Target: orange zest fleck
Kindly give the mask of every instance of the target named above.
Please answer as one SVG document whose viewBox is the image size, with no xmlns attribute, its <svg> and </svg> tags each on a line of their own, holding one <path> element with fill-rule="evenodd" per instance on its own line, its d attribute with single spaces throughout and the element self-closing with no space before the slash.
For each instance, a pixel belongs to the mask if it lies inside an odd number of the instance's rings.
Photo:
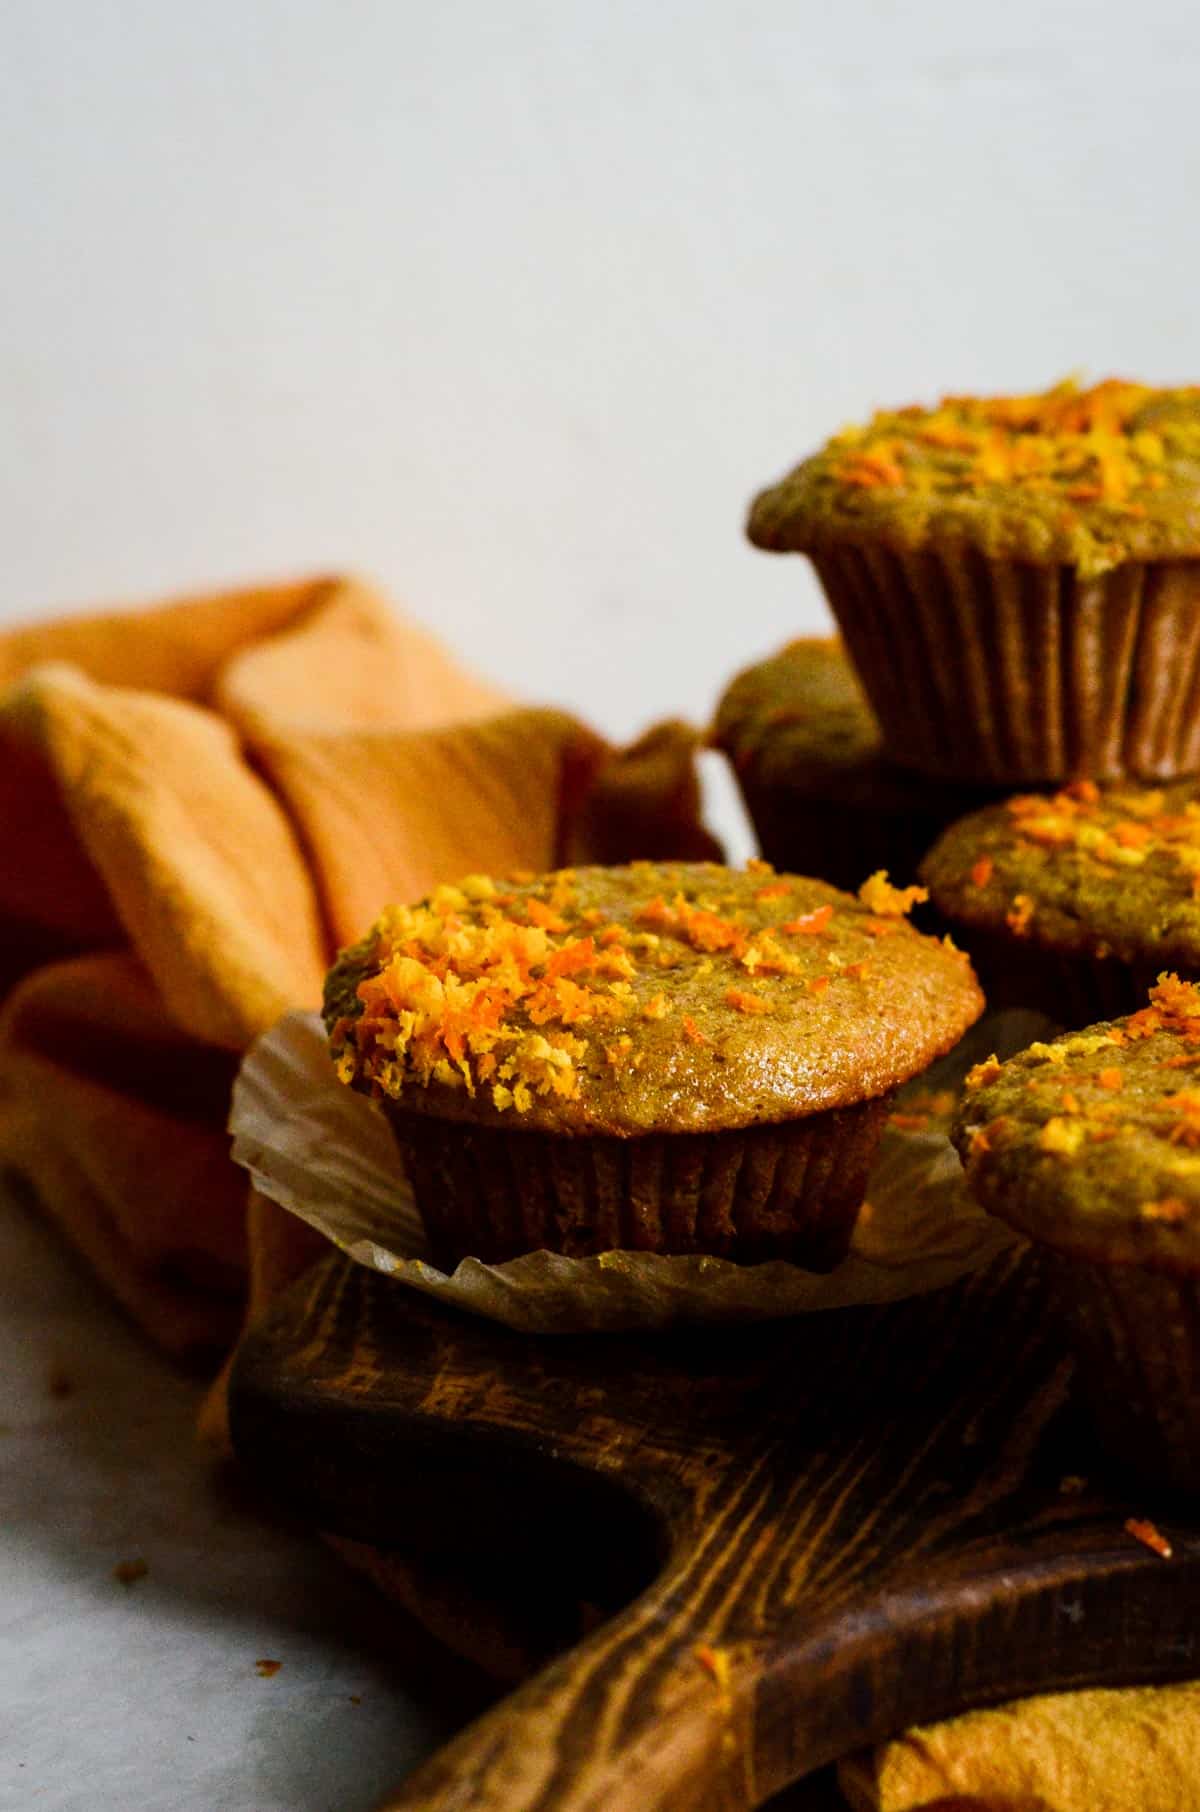
<svg viewBox="0 0 1200 1812">
<path fill-rule="evenodd" d="M 691 1015 L 684 1015 L 681 1022 L 684 1036 L 690 1042 L 696 1045 L 707 1045 L 710 1041 L 706 1034 L 700 1029 Z"/>
<path fill-rule="evenodd" d="M 832 904 L 827 903 L 808 913 L 779 924 L 779 930 L 789 935 L 816 935 L 824 932 L 832 920 L 834 908 Z"/>
<path fill-rule="evenodd" d="M 1033 899 L 1026 893 L 1018 893 L 1013 899 L 1005 916 L 1008 927 L 1017 936 L 1027 935 L 1034 913 L 1035 907 Z"/>
<path fill-rule="evenodd" d="M 1114 1066 L 1102 1068 L 1097 1077 L 1097 1081 L 1100 1087 L 1113 1092 L 1121 1092 L 1123 1088 L 1123 1076 L 1121 1071 Z"/>
<path fill-rule="evenodd" d="M 724 997 L 725 1002 L 739 1012 L 750 1015 L 770 1013 L 771 1009 L 770 1004 L 761 997 L 740 989 L 732 988 L 726 990 Z"/>
<path fill-rule="evenodd" d="M 568 928 L 567 921 L 550 907 L 535 897 L 529 897 L 526 902 L 526 908 L 530 921 L 542 929 L 556 933 L 564 933 Z"/>
<path fill-rule="evenodd" d="M 906 916 L 916 904 L 925 902 L 929 899 L 928 889 L 918 885 L 898 889 L 890 883 L 886 870 L 881 869 L 872 874 L 858 889 L 858 898 L 868 911 L 882 918 L 901 918 Z"/>
<path fill-rule="evenodd" d="M 972 1092 L 996 1080 L 1001 1074 L 1001 1064 L 994 1054 L 970 1069 L 965 1079 L 965 1088 Z"/>
<path fill-rule="evenodd" d="M 970 872 L 970 878 L 973 885 L 977 888 L 985 888 L 990 880 L 994 871 L 994 861 L 992 857 L 985 855 L 977 859 Z"/>
<path fill-rule="evenodd" d="M 1125 1520 L 1124 1529 L 1129 1535 L 1163 1559 L 1170 1559 L 1173 1555 L 1173 1546 L 1162 1534 L 1154 1523 L 1146 1519 L 1132 1517 Z"/>
<path fill-rule="evenodd" d="M 1139 1207 L 1139 1216 L 1145 1221 L 1170 1225 L 1180 1225 L 1190 1214 L 1189 1205 L 1180 1198 L 1167 1197 L 1159 1200 L 1147 1201 Z"/>
</svg>

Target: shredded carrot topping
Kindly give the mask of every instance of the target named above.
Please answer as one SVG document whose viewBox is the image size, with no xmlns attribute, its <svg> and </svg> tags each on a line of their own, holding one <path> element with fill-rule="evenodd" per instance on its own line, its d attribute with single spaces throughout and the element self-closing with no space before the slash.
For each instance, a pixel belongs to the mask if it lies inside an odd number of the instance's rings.
<svg viewBox="0 0 1200 1812">
<path fill-rule="evenodd" d="M 916 885 L 898 889 L 889 882 L 886 870 L 877 870 L 858 889 L 858 898 L 872 913 L 884 918 L 900 918 L 906 916 L 914 905 L 929 900 L 928 888 Z"/>
<path fill-rule="evenodd" d="M 977 889 L 986 887 L 991 878 L 994 871 L 994 861 L 992 857 L 985 855 L 977 859 L 970 872 L 970 880 Z"/>
<path fill-rule="evenodd" d="M 1153 1522 L 1145 1519 L 1131 1517 L 1125 1521 L 1124 1526 L 1127 1533 L 1162 1558 L 1167 1559 L 1173 1557 L 1173 1546 L 1161 1533 Z"/>
<path fill-rule="evenodd" d="M 808 913 L 780 924 L 779 930 L 790 935 L 820 934 L 828 927 L 833 915 L 833 905 L 828 903 Z"/>
<path fill-rule="evenodd" d="M 971 1068 L 965 1079 L 965 1086 L 968 1091 L 974 1091 L 996 1080 L 1001 1075 L 1001 1065 L 996 1055 L 991 1055 L 987 1059 Z"/>
<path fill-rule="evenodd" d="M 743 1014 L 766 1014 L 771 1011 L 770 1004 L 759 996 L 735 988 L 731 988 L 726 991 L 724 998 L 727 1004 Z"/>
<path fill-rule="evenodd" d="M 1164 1223 L 1168 1225 L 1178 1225 L 1188 1218 L 1191 1211 L 1188 1204 L 1179 1198 L 1168 1197 L 1158 1200 L 1145 1202 L 1140 1206 L 1139 1214 L 1142 1219 L 1151 1222 Z"/>
<path fill-rule="evenodd" d="M 1023 936 L 1027 934 L 1035 909 L 1034 901 L 1028 894 L 1018 893 L 1013 899 L 1005 916 L 1007 924 L 1016 936 Z"/>
<path fill-rule="evenodd" d="M 902 929 L 898 921 L 924 890 L 892 888 L 882 871 L 863 885 L 871 918 L 832 899 L 788 917 L 786 899 L 805 885 L 762 865 L 763 886 L 731 886 L 715 866 L 685 891 L 673 892 L 672 870 L 647 863 L 642 897 L 617 894 L 622 905 L 585 906 L 572 870 L 509 884 L 507 892 L 481 874 L 435 888 L 418 906 L 389 906 L 343 966 L 348 1002 L 330 1024 L 330 1048 L 339 1080 L 394 1099 L 408 1087 L 460 1089 L 499 1110 L 526 1114 L 540 1096 L 577 1100 L 588 1068 L 637 1066 L 648 1031 L 633 1042 L 616 1034 L 637 1022 L 664 1022 L 681 1003 L 675 972 L 686 967 L 689 985 L 713 972 L 712 999 L 743 1015 L 766 1015 L 778 1010 L 768 988 L 754 985 L 772 976 L 795 978 L 788 999 L 822 994 L 842 977 L 861 982 L 872 967 L 855 953 L 863 948 L 863 931 L 880 936 Z M 683 1015 L 680 1036 L 691 1046 L 711 1042 L 691 1015 Z"/>
<path fill-rule="evenodd" d="M 1185 402 L 1197 396 L 1194 387 L 1161 394 L 1144 385 L 1112 378 L 1085 389 L 1070 379 L 1043 393 L 1017 397 L 946 396 L 934 409 L 913 408 L 879 411 L 867 425 L 847 428 L 830 443 L 834 481 L 851 490 L 906 489 L 918 495 L 973 494 L 993 485 L 1025 487 L 1032 492 L 1052 490 L 1073 504 L 1101 506 L 1116 513 L 1145 514 L 1144 496 L 1163 487 L 1169 457 L 1194 458 L 1200 449 L 1200 432 L 1193 417 L 1178 412 L 1150 427 L 1145 417 L 1159 394 Z M 1076 519 L 1070 510 L 1063 512 L 1068 527 Z"/>
</svg>

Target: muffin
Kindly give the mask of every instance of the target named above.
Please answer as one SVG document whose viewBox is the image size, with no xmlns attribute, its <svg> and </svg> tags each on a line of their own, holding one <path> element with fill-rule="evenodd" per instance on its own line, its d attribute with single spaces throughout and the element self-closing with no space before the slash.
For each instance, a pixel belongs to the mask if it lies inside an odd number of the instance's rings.
<svg viewBox="0 0 1200 1812">
<path fill-rule="evenodd" d="M 805 552 L 813 559 L 894 760 L 954 780 L 1056 784 L 1075 777 L 1167 779 L 1200 771 L 1200 388 L 1163 390 L 1114 379 L 1083 391 L 1069 381 L 1043 394 L 1014 398 L 948 397 L 935 407 L 880 412 L 865 426 L 848 428 L 753 503 L 747 528 L 751 542 L 768 550 Z"/>
<path fill-rule="evenodd" d="M 849 891 L 880 866 L 894 876 L 909 878 L 931 843 L 949 823 L 993 798 L 996 790 L 934 783 L 886 759 L 877 722 L 837 638 L 804 638 L 789 643 L 775 655 L 746 669 L 731 682 L 719 703 L 710 741 L 729 758 L 765 858 L 780 868 L 816 875 Z"/>
<path fill-rule="evenodd" d="M 377 1097 L 394 1129 L 437 1264 L 448 1269 L 467 1255 L 495 1263 L 537 1248 L 581 1256 L 616 1248 L 712 1254 L 747 1263 L 779 1258 L 826 1270 L 846 1253 L 867 1173 L 896 1087 L 951 1047 L 983 1007 L 966 957 L 912 930 L 903 917 L 919 889 L 901 891 L 876 874 L 854 899 L 819 881 L 778 874 L 761 862 L 740 873 L 714 864 L 636 864 L 440 886 L 417 907 L 388 907 L 360 943 L 342 953 L 326 981 L 325 1019 L 340 1080 Z"/>
<path fill-rule="evenodd" d="M 1081 781 L 1053 796 L 1021 795 L 973 814 L 950 827 L 929 852 L 920 869 L 933 905 L 973 956 L 991 1006 L 1020 1005 L 1038 1008 L 1068 1027 L 1132 1011 L 1145 1002 L 1147 988 L 1165 967 L 1191 978 L 1200 976 L 1200 781 L 1154 789 L 1126 785 L 1102 789 Z"/>
<path fill-rule="evenodd" d="M 1048 1044 L 1037 1043 L 1002 1065 L 993 1060 L 972 1071 L 953 1137 L 966 1166 L 968 1182 L 981 1204 L 1034 1242 L 1044 1259 L 1080 1359 L 1080 1378 L 1101 1438 L 1111 1453 L 1152 1479 L 1200 1491 L 1200 1050 L 1200 988 L 1165 973 L 1140 1011 Z"/>
</svg>

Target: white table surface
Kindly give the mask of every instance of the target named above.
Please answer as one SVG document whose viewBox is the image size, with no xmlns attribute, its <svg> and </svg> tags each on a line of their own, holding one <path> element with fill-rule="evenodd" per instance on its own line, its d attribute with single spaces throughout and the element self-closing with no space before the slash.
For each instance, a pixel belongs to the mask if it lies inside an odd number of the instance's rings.
<svg viewBox="0 0 1200 1812">
<path fill-rule="evenodd" d="M 368 1812 L 420 1759 L 488 1704 L 493 1688 L 473 1669 L 451 1657 L 310 1535 L 253 1499 L 233 1469 L 218 1469 L 194 1439 L 202 1388 L 156 1355 L 53 1230 L 15 1192 L 0 1190 L 0 1812 L 334 1812 Z M 130 1560 L 146 1562 L 146 1575 L 126 1586 L 113 1571 Z M 774 1801 L 776 1812 L 815 1805 L 806 1790 Z M 258 1674 L 260 1658 L 282 1663 L 272 1678 Z"/>
<path fill-rule="evenodd" d="M 450 1658 L 313 1537 L 276 1519 L 198 1447 L 193 1430 L 202 1388 L 159 1358 L 113 1306 L 55 1233 L 9 1192 L 0 1196 L 0 1807 L 5 1812 L 130 1812 L 134 1807 L 213 1812 L 365 1812 L 427 1752 L 485 1704 L 490 1690 L 474 1671 Z M 144 1559 L 148 1573 L 128 1586 L 113 1576 L 115 1566 Z M 282 1663 L 273 1678 L 258 1675 L 259 1658 Z M 54 1395 L 55 1372 L 71 1389 Z"/>
</svg>

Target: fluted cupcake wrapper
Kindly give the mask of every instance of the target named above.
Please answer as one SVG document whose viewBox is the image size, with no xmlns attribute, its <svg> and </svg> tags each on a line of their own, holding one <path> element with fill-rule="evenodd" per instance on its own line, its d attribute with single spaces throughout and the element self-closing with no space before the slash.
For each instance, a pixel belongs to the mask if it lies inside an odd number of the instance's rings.
<svg viewBox="0 0 1200 1812">
<path fill-rule="evenodd" d="M 1192 1491 L 1200 1491 L 1200 1276 L 1170 1273 L 1132 1264 L 1107 1264 L 1042 1249 L 1043 1261 L 1078 1357 L 1079 1382 L 1100 1441 L 1112 1457 L 1152 1481 Z"/>
<path fill-rule="evenodd" d="M 292 1013 L 256 1041 L 235 1079 L 229 1125 L 234 1159 L 245 1167 L 257 1191 L 299 1217 L 356 1262 L 453 1308 L 532 1335 L 661 1329 L 683 1325 L 722 1326 L 899 1300 L 944 1287 L 1024 1243 L 970 1198 L 958 1156 L 945 1133 L 948 1116 L 931 1114 L 927 1104 L 941 1090 L 954 1091 L 966 1071 L 993 1049 L 1007 1055 L 1045 1028 L 1003 1020 L 972 1030 L 961 1047 L 912 1084 L 913 1120 L 887 1123 L 867 1183 L 868 1201 L 857 1214 L 848 1257 L 830 1271 L 815 1272 L 781 1260 L 751 1266 L 711 1255 L 615 1250 L 577 1259 L 541 1249 L 494 1265 L 470 1257 L 449 1272 L 430 1263 L 428 1241 L 395 1139 L 378 1103 L 339 1082 L 329 1060 L 326 1030 L 317 1014 Z"/>
<path fill-rule="evenodd" d="M 385 1105 L 437 1263 L 447 1270 L 469 1255 L 493 1265 L 537 1249 L 578 1257 L 619 1249 L 677 1255 L 703 1253 L 751 1264 L 780 1258 L 814 1271 L 830 1270 L 846 1255 L 870 1167 L 892 1102 L 893 1094 L 789 1122 L 728 1132 L 573 1137 L 436 1120 L 389 1103 Z"/>
<path fill-rule="evenodd" d="M 1075 777 L 1165 779 L 1200 771 L 1200 560 L 1131 561 L 1096 577 L 1083 578 L 1072 567 L 995 559 L 968 548 L 918 553 L 846 546 L 814 554 L 814 563 L 881 729 L 891 759 L 943 779 L 1056 784 Z"/>
<path fill-rule="evenodd" d="M 915 874 L 920 861 L 951 820 L 951 816 L 917 812 L 898 813 L 894 808 L 809 798 L 778 786 L 760 786 L 742 775 L 737 779 L 764 858 L 781 871 L 816 876 L 853 893 L 872 872 L 884 868 L 895 883 L 907 883 Z"/>
<path fill-rule="evenodd" d="M 1077 1030 L 1102 1021 L 1123 1017 L 1146 1007 L 1150 990 L 1167 964 L 1160 960 L 1131 965 L 1113 957 L 1102 958 L 1061 953 L 1039 946 L 1034 938 L 978 930 L 941 918 L 956 942 L 968 952 L 991 1010 L 1026 1008 L 1042 1013 L 1065 1030 Z M 1200 979 L 1184 969 L 1182 979 Z"/>
</svg>

